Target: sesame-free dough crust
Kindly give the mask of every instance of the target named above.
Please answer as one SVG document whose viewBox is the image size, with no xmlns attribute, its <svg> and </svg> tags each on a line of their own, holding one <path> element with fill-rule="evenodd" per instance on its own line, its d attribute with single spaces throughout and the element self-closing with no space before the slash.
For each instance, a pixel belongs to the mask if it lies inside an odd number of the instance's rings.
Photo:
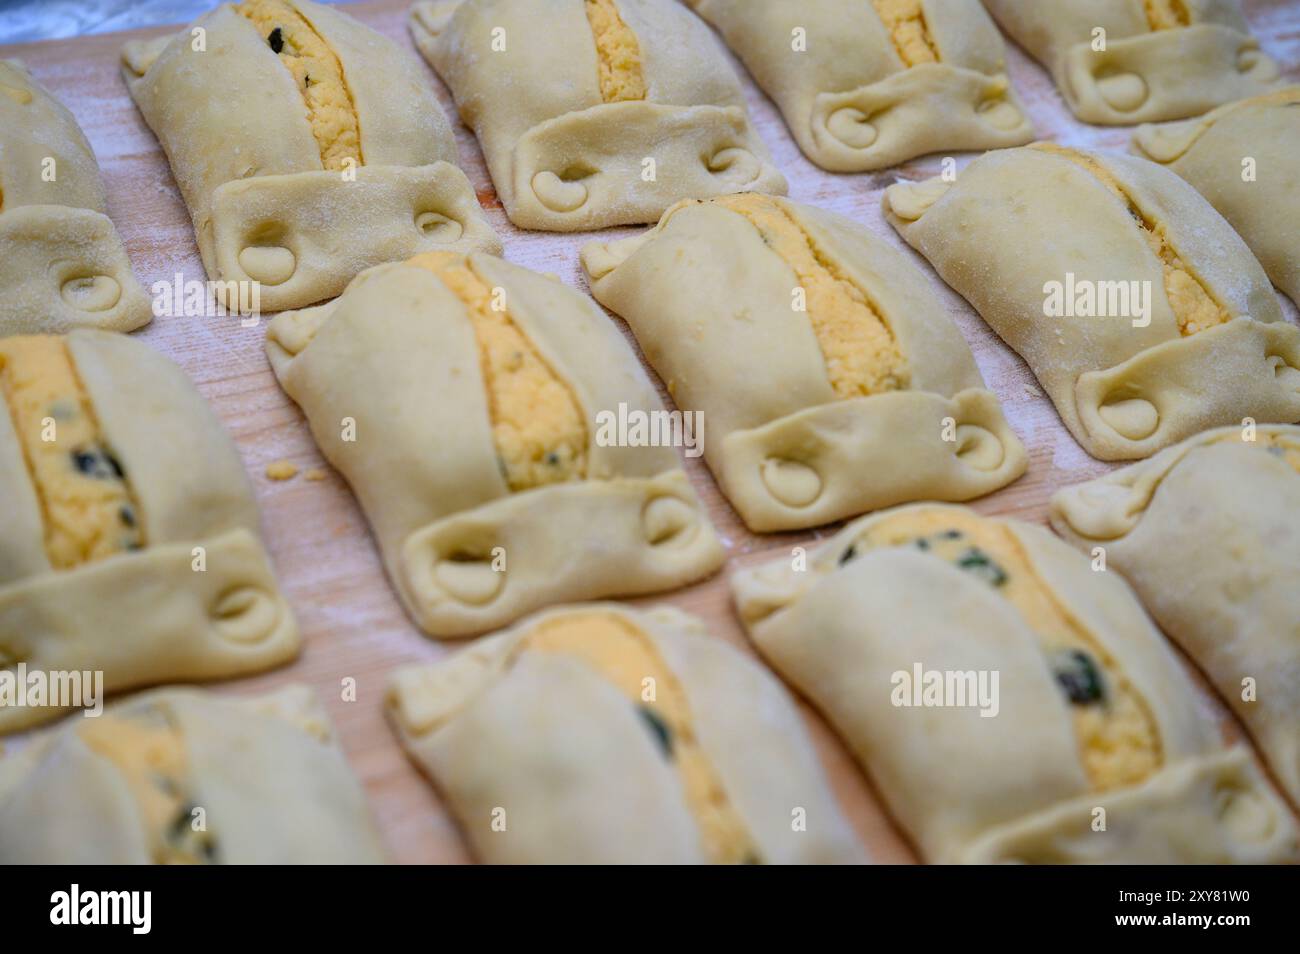
<svg viewBox="0 0 1300 954">
<path fill-rule="evenodd" d="M 323 709 L 309 688 L 292 684 L 269 694 L 232 699 L 196 690 L 169 688 L 141 694 L 108 708 L 96 720 L 77 717 L 38 735 L 19 751 L 0 759 L 0 864 L 146 864 L 158 861 L 151 835 L 181 841 L 199 818 L 206 829 L 198 839 L 209 847 L 208 864 L 381 864 L 385 856 L 360 786 L 348 766 Z M 92 745 L 86 735 L 99 719 L 156 726 L 174 734 L 185 755 L 178 777 L 185 797 L 173 822 L 160 832 L 147 828 L 132 780 L 117 761 Z M 150 754 L 138 751 L 125 733 L 109 733 L 122 762 L 150 764 Z"/>
<path fill-rule="evenodd" d="M 635 41 L 636 56 L 624 56 L 620 64 L 639 78 L 614 95 L 602 83 L 602 60 L 585 0 L 424 0 L 414 5 L 410 23 L 414 42 L 454 93 L 463 121 L 476 132 L 499 196 L 512 222 L 522 228 L 564 232 L 652 222 L 677 200 L 745 191 L 785 193 L 787 185 L 750 122 L 739 81 L 709 28 L 677 0 L 604 0 L 598 5 L 618 13 L 625 43 Z"/>
<path fill-rule="evenodd" d="M 1104 550 L 1108 567 L 1124 575 L 1163 630 L 1193 657 L 1250 731 L 1280 782 L 1300 806 L 1300 605 L 1297 601 L 1297 582 L 1300 578 L 1300 426 L 1262 425 L 1247 432 L 1238 426 L 1207 431 L 1144 461 L 1095 480 L 1058 491 L 1051 503 L 1051 523 L 1060 535 L 1085 551 Z M 1255 682 L 1251 699 L 1245 699 L 1247 678 Z"/>
<path fill-rule="evenodd" d="M 652 230 L 631 239 L 585 246 L 581 260 L 596 299 L 629 322 L 641 347 L 680 407 L 704 414 L 706 460 L 727 497 L 751 529 L 762 532 L 805 528 L 917 499 L 967 500 L 987 494 L 1017 479 L 1027 468 L 1027 454 L 1004 418 L 997 398 L 985 387 L 971 353 L 923 274 L 902 254 L 844 217 L 779 198 L 767 202 L 806 236 L 823 263 L 858 291 L 884 322 L 902 357 L 907 385 L 886 392 L 838 399 L 809 316 L 792 307 L 801 281 L 748 219 L 717 200 L 676 205 Z"/>
<path fill-rule="evenodd" d="M 294 658 L 300 637 L 293 614 L 278 588 L 268 555 L 259 537 L 259 515 L 237 450 L 197 391 L 179 368 L 138 340 L 101 331 L 79 330 L 66 336 L 67 346 L 105 442 L 130 484 L 137 506 L 132 522 L 143 530 L 144 546 L 56 571 L 47 553 L 41 502 L 10 414 L 0 401 L 0 572 L 0 665 L 52 672 L 101 670 L 106 692 L 165 682 L 216 679 L 259 672 Z M 56 718 L 66 707 L 0 705 L 0 734 Z"/>
<path fill-rule="evenodd" d="M 1121 125 L 1179 119 L 1199 115 L 1227 102 L 1256 95 L 1275 85 L 1280 69 L 1254 38 L 1236 0 L 1181 0 L 1173 5 L 1146 0 L 985 0 L 985 5 L 1004 31 L 1050 71 L 1062 96 L 1077 118 L 1092 124 Z M 1093 48 L 1101 43 L 1097 30 L 1105 30 L 1105 50 Z"/>
<path fill-rule="evenodd" d="M 368 517 L 394 587 L 417 625 L 432 636 L 451 637 L 483 632 L 556 602 L 648 593 L 680 586 L 708 575 L 721 565 L 725 554 L 673 448 L 664 446 L 601 446 L 596 418 L 603 411 L 663 411 L 656 392 L 622 335 L 590 299 L 555 280 L 480 252 L 461 261 L 504 303 L 511 322 L 559 381 L 566 383 L 585 427 L 585 468 L 580 477 L 511 492 L 495 436 L 473 320 L 464 301 L 430 269 L 414 263 L 389 264 L 365 272 L 333 303 L 275 317 L 268 328 L 267 351 L 280 384 L 305 412 L 318 446 L 351 485 Z"/>
<path fill-rule="evenodd" d="M 1197 189 L 1247 242 L 1275 286 L 1300 305 L 1300 158 L 1300 85 L 1223 106 L 1195 120 L 1139 128 L 1132 139 L 1135 153 L 1171 169 Z"/>
<path fill-rule="evenodd" d="M 1073 153 L 1081 161 L 1095 163 L 1124 190 L 1127 206 L 1091 171 L 1055 149 L 1023 148 L 986 154 L 973 162 L 951 183 L 939 178 L 889 187 L 883 199 L 886 218 L 1028 363 L 1071 433 L 1090 455 L 1105 460 L 1140 459 L 1211 426 L 1224 426 L 1251 417 L 1260 422 L 1300 421 L 1300 330 L 1285 321 L 1271 283 L 1245 243 L 1191 186 L 1158 165 L 1129 155 Z M 1150 324 L 1140 328 L 1141 317 L 1047 317 L 1048 283 L 1065 284 L 1069 276 L 1092 283 L 1149 283 Z M 1135 213 L 1159 229 L 1164 241 L 1226 320 L 1188 334 L 1166 287 L 1166 269 L 1150 243 L 1151 230 L 1135 220 Z"/>
<path fill-rule="evenodd" d="M 356 274 L 373 265 L 439 249 L 500 251 L 501 245 L 483 215 L 469 181 L 458 167 L 454 137 L 419 64 L 392 42 L 334 7 L 298 0 L 289 0 L 289 6 L 312 25 L 340 62 L 358 124 L 360 160 L 327 170 L 298 83 L 254 23 L 234 6 L 225 3 L 174 36 L 125 44 L 121 68 L 132 97 L 162 145 L 192 218 L 204 268 L 212 282 L 259 282 L 261 311 L 300 307 L 337 295 Z M 232 308 L 240 296 L 215 289 Z"/>
<path fill-rule="evenodd" d="M 733 819 L 731 839 L 744 838 L 747 863 L 861 863 L 866 858 L 830 791 L 801 717 L 784 687 L 759 664 L 706 632 L 702 621 L 670 607 L 636 610 L 613 604 L 587 604 L 546 610 L 439 663 L 406 666 L 393 672 L 387 692 L 387 715 L 408 753 L 444 793 L 477 857 L 488 863 L 607 864 L 696 864 L 712 860 L 681 771 L 705 763 L 718 787 L 704 808 L 712 814 L 724 809 Z M 563 627 L 575 617 L 594 617 L 605 625 L 635 630 L 658 661 L 657 679 L 634 664 L 621 671 L 625 689 L 643 689 L 634 700 L 586 660 L 568 653 L 530 649 L 526 641 L 541 629 Z M 692 753 L 686 754 L 680 733 L 658 741 L 637 710 L 649 693 L 666 703 L 670 694 L 688 706 Z"/>
<path fill-rule="evenodd" d="M 0 289 L 0 335 L 66 332 L 80 327 L 129 332 L 151 321 L 150 301 L 133 274 L 124 246 L 107 214 L 105 195 L 94 154 L 74 116 L 17 61 L 0 59 Z"/>
<path fill-rule="evenodd" d="M 1215 725 L 1201 713 L 1189 679 L 1118 574 L 1093 572 L 1090 561 L 1043 529 L 1022 523 L 975 517 L 968 509 L 923 503 L 854 521 L 807 556 L 807 567 L 797 567 L 789 557 L 736 573 L 731 584 L 739 614 L 760 651 L 779 673 L 823 712 L 849 746 L 927 862 L 1128 863 L 1253 863 L 1295 860 L 1300 852 L 1296 822 L 1244 747 L 1223 748 Z M 869 547 L 862 542 L 886 521 L 963 519 L 963 514 L 1006 532 L 1047 594 L 1110 660 L 1142 703 L 1156 734 L 1159 761 L 1140 783 L 1093 789 L 1072 724 L 1073 706 L 1055 677 L 1036 628 L 985 577 L 913 544 Z M 930 672 L 998 672 L 998 711 L 988 719 L 973 705 L 908 706 L 895 704 L 896 673 L 912 673 L 918 663 Z M 1105 830 L 1096 830 L 1097 808 L 1105 808 Z"/>
<path fill-rule="evenodd" d="M 789 129 L 805 155 L 824 170 L 857 173 L 889 167 L 921 155 L 940 151 L 993 149 L 1024 144 L 1033 138 L 1033 128 L 1007 77 L 1002 37 L 978 0 L 915 0 L 930 51 L 918 62 L 891 37 L 890 28 L 870 0 L 689 0 L 692 7 L 718 30 L 781 109 Z M 876 0 L 881 5 L 899 0 Z"/>
</svg>

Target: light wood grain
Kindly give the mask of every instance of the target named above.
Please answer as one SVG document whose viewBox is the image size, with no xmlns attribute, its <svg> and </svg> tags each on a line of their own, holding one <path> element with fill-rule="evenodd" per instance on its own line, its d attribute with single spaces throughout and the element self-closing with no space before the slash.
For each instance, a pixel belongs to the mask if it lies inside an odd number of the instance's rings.
<svg viewBox="0 0 1300 954">
<path fill-rule="evenodd" d="M 336 723 L 343 747 L 366 788 L 393 859 L 402 862 L 457 862 L 470 860 L 462 839 L 431 785 L 406 760 L 381 715 L 381 692 L 388 673 L 400 663 L 438 659 L 457 646 L 427 640 L 405 617 L 387 583 L 364 519 L 344 482 L 319 457 L 302 415 L 277 386 L 262 349 L 264 327 L 242 329 L 236 319 L 161 318 L 136 335 L 183 366 L 237 441 L 262 508 L 264 531 L 287 597 L 296 610 L 306 641 L 300 660 L 271 674 L 214 686 L 218 692 L 249 694 L 292 681 L 315 686 Z M 19 58 L 72 109 L 94 147 L 106 181 L 110 209 L 141 282 L 204 279 L 187 214 L 160 148 L 134 108 L 118 72 L 118 50 L 126 39 L 171 33 L 172 27 L 0 48 L 0 56 Z M 934 283 L 1031 455 L 1031 471 L 1016 484 L 974 504 L 979 511 L 1044 522 L 1047 500 L 1057 488 L 1102 474 L 1111 468 L 1087 456 L 1069 436 L 1023 362 L 999 341 L 966 303 L 934 277 Z M 757 127 L 791 184 L 791 198 L 839 211 L 905 249 L 879 213 L 880 192 L 897 179 L 918 179 L 938 173 L 940 156 L 876 174 L 839 176 L 819 171 L 800 155 L 774 107 L 740 67 Z M 732 555 L 727 571 L 701 584 L 642 603 L 668 602 L 705 617 L 718 637 L 749 649 L 730 607 L 725 578 L 730 571 L 826 536 L 833 530 L 758 537 L 745 530 L 700 462 L 691 461 L 688 469 Z M 836 792 L 865 845 L 879 862 L 914 862 L 913 852 L 854 763 L 820 718 L 804 705 L 813 737 Z M 593 234 L 524 233 L 509 225 L 496 198 L 479 149 L 467 128 L 456 126 L 462 162 L 513 262 L 557 275 L 585 292 L 577 251 Z M 1092 148 L 1126 149 L 1130 130 L 1086 127 L 1072 120 L 1044 71 L 1009 43 L 1010 72 L 1042 137 Z M 1247 0 L 1245 7 L 1255 33 L 1292 79 L 1300 78 L 1300 3 L 1286 0 Z M 406 0 L 348 4 L 347 11 L 414 52 L 405 26 Z M 325 481 L 270 482 L 265 467 L 280 458 L 329 471 Z M 1205 700 L 1233 737 L 1240 731 L 1208 692 Z M 340 680 L 357 679 L 357 701 L 341 701 Z M 429 69 L 448 115 L 456 115 L 449 94 Z M 605 239 L 635 229 L 599 233 Z"/>
</svg>

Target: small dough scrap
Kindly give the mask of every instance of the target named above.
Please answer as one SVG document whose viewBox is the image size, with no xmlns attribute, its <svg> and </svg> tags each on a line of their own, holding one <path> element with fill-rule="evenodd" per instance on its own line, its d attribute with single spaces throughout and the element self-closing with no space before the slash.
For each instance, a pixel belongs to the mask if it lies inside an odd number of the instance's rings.
<svg viewBox="0 0 1300 954">
<path fill-rule="evenodd" d="M 968 348 L 920 271 L 890 246 L 840 216 L 775 197 L 749 194 L 679 203 L 654 228 L 634 239 L 590 244 L 582 250 L 582 264 L 597 300 L 624 318 L 680 408 L 703 416 L 705 458 L 721 487 L 748 527 L 759 532 L 802 529 L 915 499 L 967 500 L 990 492 L 1018 478 L 1028 466 L 1023 446 L 1007 424 L 995 396 L 986 389 Z"/>
<path fill-rule="evenodd" d="M 306 686 L 290 685 L 266 695 L 232 699 L 192 690 L 170 688 L 137 695 L 92 717 L 77 718 L 35 735 L 24 748 L 0 759 L 0 864 L 380 864 L 385 854 L 360 785 L 346 763 L 323 709 Z"/>
<path fill-rule="evenodd" d="M 719 32 L 782 112 L 791 133 L 805 155 L 818 166 L 834 172 L 859 172 L 883 169 L 929 153 L 1002 148 L 1021 145 L 1033 140 L 1033 126 L 1007 75 L 1002 37 L 978 0 L 702 0 L 686 1 Z"/>
<path fill-rule="evenodd" d="M 136 339 L 96 330 L 78 330 L 66 336 L 0 337 L 0 515 L 0 681 L 53 673 L 100 671 L 106 693 L 172 681 L 216 679 L 259 672 L 292 660 L 301 644 L 296 622 L 279 589 L 259 533 L 259 516 L 238 452 L 192 384 L 176 366 Z M 93 699 L 0 693 L 0 734 L 47 721 Z"/>
<path fill-rule="evenodd" d="M 1267 276 L 1244 242 L 1195 190 L 1175 175 L 1144 159 L 1043 145 L 986 154 L 968 165 L 953 184 L 936 180 L 892 185 L 883 198 L 886 218 L 1029 364 L 1071 433 L 1089 454 L 1106 461 L 1145 458 L 1202 430 L 1251 418 L 1260 422 L 1300 422 L 1300 329 L 1285 321 Z"/>
<path fill-rule="evenodd" d="M 438 664 L 405 666 L 392 674 L 387 693 L 387 715 L 408 753 L 444 792 L 476 855 L 488 863 L 541 864 L 713 863 L 720 864 L 860 863 L 867 860 L 829 790 L 797 709 L 779 682 L 754 661 L 705 632 L 701 621 L 669 607 L 638 611 L 615 604 L 588 604 L 548 609 Z M 789 817 L 800 807 L 808 828 L 793 833 Z M 492 814 L 504 806 L 508 825 L 495 830 Z"/>
<path fill-rule="evenodd" d="M 678 200 L 746 192 L 785 193 L 787 186 L 750 121 L 740 81 L 706 25 L 676 0 L 419 0 L 412 8 L 409 24 L 415 44 L 454 94 L 462 119 L 477 135 L 497 193 L 511 221 L 519 228 L 569 232 L 652 222 Z"/>
<path fill-rule="evenodd" d="M 299 473 L 298 468 L 293 462 L 286 460 L 276 460 L 267 465 L 265 472 L 267 478 L 273 481 L 280 482 L 291 480 Z"/>
<path fill-rule="evenodd" d="M 1103 549 L 1108 566 L 1125 576 L 1164 631 L 1189 653 L 1244 722 L 1274 773 L 1295 802 L 1300 805 L 1300 727 L 1294 715 L 1300 710 L 1300 614 L 1297 610 L 1296 580 L 1300 578 L 1300 426 L 1261 425 L 1245 429 L 1240 426 L 1208 430 L 1150 458 L 1095 480 L 1060 490 L 1051 501 L 1051 524 L 1063 538 L 1087 552 Z"/>
<path fill-rule="evenodd" d="M 1234 227 L 1256 255 L 1274 285 L 1300 305 L 1300 205 L 1300 111 L 1300 86 L 1294 86 L 1223 106 L 1198 119 L 1161 126 L 1141 126 L 1133 137 L 1135 153 L 1165 166 L 1190 183 Z"/>
<path fill-rule="evenodd" d="M 268 327 L 267 351 L 279 382 L 304 410 L 319 448 L 355 491 L 376 536 L 390 579 L 411 617 L 426 633 L 439 638 L 468 636 L 508 624 L 521 616 L 555 602 L 657 592 L 701 579 L 720 567 L 725 553 L 672 447 L 651 435 L 688 434 L 678 414 L 676 429 L 649 425 L 672 420 L 624 337 L 593 302 L 556 280 L 490 256 L 434 254 L 362 272 L 342 297 L 324 306 L 278 315 Z"/>
<path fill-rule="evenodd" d="M 0 200 L 0 336 L 66 332 L 78 327 L 127 332 L 146 325 L 153 317 L 149 297 L 135 278 L 122 241 L 107 214 L 106 201 L 97 161 L 73 114 L 18 61 L 0 58 Z"/>
<path fill-rule="evenodd" d="M 194 224 L 196 240 L 213 293 L 228 309 L 247 309 L 253 300 L 263 312 L 300 307 L 338 295 L 353 277 L 368 267 L 433 251 L 501 251 L 501 243 L 488 224 L 470 182 L 459 168 L 453 133 L 420 66 L 396 44 L 333 6 L 302 0 L 245 0 L 219 6 L 167 40 L 127 42 L 122 51 L 122 71 L 130 94 L 167 155 Z M 192 32 L 204 31 L 204 49 L 194 50 Z M 245 288 L 254 282 L 260 286 L 256 300 Z"/>
<path fill-rule="evenodd" d="M 1042 528 L 947 505 L 919 503 L 852 522 L 809 554 L 804 568 L 782 559 L 735 573 L 731 587 L 740 618 L 765 659 L 819 709 L 844 739 L 926 861 L 934 863 L 1274 863 L 1300 859 L 1300 827 L 1245 747 L 1226 748 L 1182 666 L 1118 573 L 1095 573 L 1089 561 Z M 1099 805 L 1107 811 L 1106 831 L 1092 825 Z"/>
<path fill-rule="evenodd" d="M 1277 85 L 1279 68 L 1271 58 L 1262 53 L 1236 0 L 984 0 L 990 12 L 1004 31 L 1050 71 L 1062 96 L 1077 118 L 1088 123 L 1115 125 L 1171 120 L 1200 115 L 1222 104 L 1260 94 Z"/>
</svg>

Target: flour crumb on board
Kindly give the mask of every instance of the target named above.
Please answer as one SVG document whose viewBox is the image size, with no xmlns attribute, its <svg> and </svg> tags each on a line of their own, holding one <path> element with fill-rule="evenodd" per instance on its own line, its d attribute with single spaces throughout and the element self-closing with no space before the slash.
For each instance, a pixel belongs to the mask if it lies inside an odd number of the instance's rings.
<svg viewBox="0 0 1300 954">
<path fill-rule="evenodd" d="M 318 468 L 311 468 L 304 472 L 304 477 L 307 481 L 314 482 L 324 481 L 328 475 L 324 469 Z"/>
</svg>

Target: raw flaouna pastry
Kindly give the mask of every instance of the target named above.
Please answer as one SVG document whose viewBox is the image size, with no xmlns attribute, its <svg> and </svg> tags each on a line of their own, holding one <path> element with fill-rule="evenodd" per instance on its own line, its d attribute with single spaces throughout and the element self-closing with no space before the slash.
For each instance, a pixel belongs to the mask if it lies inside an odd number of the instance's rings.
<svg viewBox="0 0 1300 954">
<path fill-rule="evenodd" d="M 394 673 L 387 694 L 389 716 L 408 753 L 442 790 L 478 858 L 490 863 L 856 863 L 866 859 L 828 787 L 799 713 L 783 687 L 761 665 L 707 633 L 699 620 L 667 606 L 641 612 L 613 604 L 587 604 L 544 611 L 438 664 L 405 666 Z"/>
<path fill-rule="evenodd" d="M 134 696 L 92 718 L 74 717 L 0 760 L 0 864 L 382 864 L 383 852 L 360 787 L 335 740 L 326 715 L 309 689 L 295 684 L 266 695 L 243 698 L 221 697 L 195 690 L 165 689 Z"/>
<path fill-rule="evenodd" d="M 500 251 L 500 243 L 483 216 L 472 187 L 459 167 L 451 129 L 418 62 L 386 38 L 333 7 L 300 0 L 247 0 L 239 5 L 224 4 L 174 36 L 125 44 L 122 69 L 131 95 L 165 151 L 192 218 L 203 263 L 210 281 L 260 283 L 260 309 L 270 311 L 303 306 L 338 294 L 365 267 L 439 249 Z"/>
<path fill-rule="evenodd" d="M 149 298 L 134 277 L 125 249 L 106 211 L 106 199 L 94 153 L 71 112 L 31 76 L 19 61 L 0 59 L 0 289 L 0 334 L 60 333 L 83 327 L 126 332 L 147 324 L 152 319 Z"/>
<path fill-rule="evenodd" d="M 1195 659 L 1247 726 L 1279 780 L 1300 806 L 1300 601 L 1300 427 L 1277 425 L 1247 429 L 1232 427 L 1205 432 L 1146 461 L 1057 493 L 1052 502 L 1051 525 L 1067 540 L 1086 550 L 1103 549 L 1108 566 L 1128 578 L 1159 625 Z"/>
<path fill-rule="evenodd" d="M 844 217 L 781 199 L 753 194 L 678 204 L 653 229 L 636 238 L 584 247 L 581 259 L 596 298 L 628 321 L 642 348 L 680 407 L 703 414 L 706 459 L 728 498 L 750 528 L 759 532 L 808 528 L 874 509 L 919 499 L 965 500 L 987 494 L 1019 477 L 1028 465 L 1023 446 L 1004 419 L 997 398 L 986 389 L 967 345 L 923 275 L 905 256 Z"/>
<path fill-rule="evenodd" d="M 717 27 L 765 91 L 777 102 L 799 147 L 818 166 L 836 172 L 859 172 L 885 168 L 924 154 L 945 150 L 980 150 L 1021 145 L 1033 139 L 1033 128 L 1007 77 L 1002 36 L 977 0 L 687 0 L 700 15 Z"/>
<path fill-rule="evenodd" d="M 305 412 L 318 446 L 350 483 L 370 521 L 391 579 L 407 610 L 422 629 L 437 637 L 463 636 L 499 627 L 535 609 L 558 602 L 654 592 L 683 585 L 717 570 L 725 555 L 673 448 L 608 440 L 601 414 L 666 415 L 648 378 L 622 335 L 591 300 L 556 280 L 483 254 L 434 253 L 363 272 L 340 298 L 324 306 L 276 316 L 268 328 L 267 352 L 281 385 Z"/>
<path fill-rule="evenodd" d="M 1185 671 L 1117 573 L 1094 572 L 1089 560 L 1039 526 L 981 517 L 967 508 L 922 503 L 855 521 L 814 551 L 739 572 L 731 580 L 738 611 L 763 656 L 822 711 L 847 742 L 920 852 L 929 862 L 1124 863 L 1261 863 L 1300 859 L 1300 831 L 1245 746 L 1224 747 L 1215 722 L 1204 715 Z"/>
<path fill-rule="evenodd" d="M 1189 182 L 1227 219 L 1255 253 L 1273 283 L 1300 305 L 1300 188 L 1300 85 L 1218 108 L 1201 118 L 1162 126 L 1143 126 L 1136 131 L 1132 145 L 1139 155 L 1163 165 Z"/>
<path fill-rule="evenodd" d="M 1009 36 L 1049 69 L 1063 98 L 1079 120 L 1108 126 L 1179 119 L 1204 113 L 1223 103 L 1260 94 L 1276 82 L 1279 72 L 1276 62 L 1262 52 L 1235 0 L 985 0 L 985 5 Z"/>
<path fill-rule="evenodd" d="M 1240 423 L 1246 416 L 1262 422 L 1300 422 L 1300 329 L 1286 322 L 1267 276 L 1244 242 L 1196 191 L 1175 175 L 1141 158 L 1084 152 L 1043 143 L 981 156 L 950 182 L 939 179 L 890 186 L 883 199 L 887 219 L 1029 364 L 1073 435 L 1090 455 L 1105 460 L 1142 459 L 1207 427 Z"/>
<path fill-rule="evenodd" d="M 113 691 L 168 681 L 213 679 L 262 671 L 294 657 L 300 636 L 258 535 L 259 516 L 238 452 L 204 401 L 179 368 L 134 338 L 93 330 L 77 330 L 65 336 L 0 337 L 0 552 L 0 669 L 52 672 L 102 671 L 104 690 Z M 0 733 L 53 719 L 67 708 L 23 699 L 11 706 L 0 700 Z"/>
<path fill-rule="evenodd" d="M 426 0 L 414 5 L 410 23 L 415 43 L 453 92 L 463 121 L 476 132 L 498 194 L 511 221 L 521 228 L 570 231 L 652 222 L 677 200 L 747 191 L 785 192 L 786 184 L 749 121 L 740 82 L 707 25 L 674 0 Z"/>
</svg>

